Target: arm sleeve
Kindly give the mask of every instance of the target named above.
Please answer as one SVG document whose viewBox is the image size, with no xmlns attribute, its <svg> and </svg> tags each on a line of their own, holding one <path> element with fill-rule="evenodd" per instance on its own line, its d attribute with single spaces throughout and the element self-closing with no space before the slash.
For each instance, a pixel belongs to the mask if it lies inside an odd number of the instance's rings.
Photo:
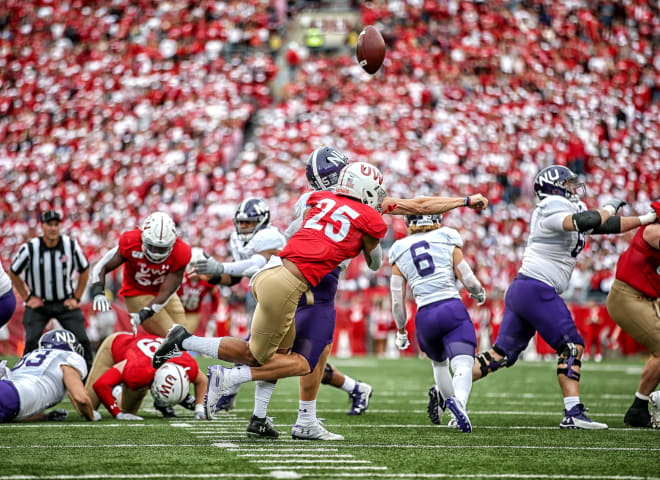
<svg viewBox="0 0 660 480">
<path fill-rule="evenodd" d="M 117 246 L 106 252 L 99 262 L 96 264 L 94 266 L 91 273 L 91 277 L 89 281 L 91 285 L 92 284 L 101 281 L 100 276 L 101 269 L 107 264 L 114 255 L 119 251 L 119 247 Z"/>
<path fill-rule="evenodd" d="M 621 233 L 621 217 L 615 215 L 609 217 L 606 221 L 592 230 L 591 234 L 614 234 Z"/>
<path fill-rule="evenodd" d="M 115 368 L 111 366 L 93 385 L 93 387 L 95 392 L 103 404 L 114 417 L 121 412 L 112 394 L 112 388 L 117 385 L 122 381 L 122 374 Z"/>
<path fill-rule="evenodd" d="M 254 272 L 266 264 L 266 260 L 264 256 L 260 254 L 254 254 L 249 259 L 237 261 L 236 262 L 224 263 L 224 273 L 233 276 L 247 276 L 247 272 Z"/>
<path fill-rule="evenodd" d="M 392 312 L 396 325 L 399 330 L 405 328 L 407 321 L 403 297 L 403 277 L 396 275 L 392 275 L 390 282 L 390 290 L 392 302 Z"/>
<path fill-rule="evenodd" d="M 382 264 L 382 255 L 383 257 L 382 249 L 380 243 L 375 248 L 370 251 L 370 264 L 367 266 L 373 271 L 377 271 Z"/>
<path fill-rule="evenodd" d="M 466 261 L 462 260 L 458 265 L 457 268 L 461 275 L 463 283 L 465 287 L 470 293 L 475 294 L 480 292 L 482 287 L 481 284 L 474 274 L 472 270 Z"/>
<path fill-rule="evenodd" d="M 19 249 L 10 266 L 10 271 L 16 275 L 18 275 L 25 269 L 28 264 L 30 257 L 30 252 L 29 248 L 27 244 L 23 244 Z"/>
<path fill-rule="evenodd" d="M 540 226 L 545 229 L 551 232 L 564 232 L 563 222 L 566 217 L 571 214 L 568 212 L 561 212 L 559 213 L 555 213 L 543 219 Z"/>
</svg>

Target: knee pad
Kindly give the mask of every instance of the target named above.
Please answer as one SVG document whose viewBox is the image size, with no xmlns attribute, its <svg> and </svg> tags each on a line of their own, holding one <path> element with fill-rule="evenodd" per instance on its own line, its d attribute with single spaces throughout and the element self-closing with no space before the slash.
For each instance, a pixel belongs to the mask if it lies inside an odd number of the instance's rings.
<svg viewBox="0 0 660 480">
<path fill-rule="evenodd" d="M 573 343 L 567 343 L 559 346 L 557 350 L 558 354 L 558 365 L 566 364 L 566 368 L 557 368 L 557 375 L 564 375 L 568 378 L 578 382 L 580 381 L 580 372 L 577 372 L 572 369 L 573 366 L 581 367 L 581 361 L 577 358 L 578 352 L 577 346 Z"/>
<path fill-rule="evenodd" d="M 513 364 L 515 362 L 509 362 L 506 353 L 501 349 L 495 345 L 491 348 L 498 354 L 504 357 L 498 361 L 494 361 L 493 358 L 488 351 L 483 352 L 477 355 L 476 358 L 480 365 L 481 374 L 481 378 L 485 377 L 489 372 L 493 372 L 497 370 L 502 367 L 507 367 Z"/>
<path fill-rule="evenodd" d="M 326 363 L 326 365 L 324 369 L 322 380 L 321 379 L 322 384 L 330 384 L 332 380 L 333 374 L 333 370 L 332 366 L 328 363 Z"/>
</svg>

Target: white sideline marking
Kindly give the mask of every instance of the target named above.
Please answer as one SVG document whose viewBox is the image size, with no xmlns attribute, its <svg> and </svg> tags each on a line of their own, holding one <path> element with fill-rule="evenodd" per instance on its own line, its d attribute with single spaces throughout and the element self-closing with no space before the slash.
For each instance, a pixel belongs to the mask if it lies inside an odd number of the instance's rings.
<svg viewBox="0 0 660 480">
<path fill-rule="evenodd" d="M 389 467 L 371 466 L 343 466 L 342 469 L 345 470 L 387 470 Z M 303 465 L 294 467 L 297 469 L 311 469 L 316 470 L 333 469 L 337 468 L 334 466 L 304 466 Z M 279 466 L 265 467 L 259 467 L 259 469 L 263 470 L 282 468 L 280 469 L 288 468 L 292 467 L 289 465 L 277 465 Z M 330 476 L 335 476 L 334 474 Z"/>
<path fill-rule="evenodd" d="M 315 460 L 301 460 L 294 459 L 290 460 L 249 460 L 250 463 L 260 463 L 267 464 L 271 463 L 288 464 L 310 464 L 331 463 L 335 465 L 352 464 L 370 464 L 372 461 L 364 460 L 341 460 L 331 459 L 327 460 L 323 459 Z"/>
<path fill-rule="evenodd" d="M 545 446 L 527 445 L 445 445 L 435 444 L 431 445 L 413 444 L 376 444 L 369 445 L 361 444 L 333 444 L 333 446 L 344 448 L 425 448 L 434 449 L 438 448 L 449 449 L 468 449 L 472 448 L 483 449 L 501 448 L 510 449 L 546 449 L 555 450 L 559 447 L 552 445 Z M 580 447 L 574 446 L 572 447 L 562 446 L 561 449 L 576 450 L 615 451 L 660 451 L 660 448 L 644 447 Z"/>
<path fill-rule="evenodd" d="M 125 448 L 148 447 L 154 447 L 158 448 L 163 447 L 173 447 L 171 448 L 184 447 L 195 448 L 204 447 L 204 445 L 194 444 L 108 444 L 96 445 L 83 444 L 79 445 L 33 445 L 11 446 L 3 447 L 1 448 L 14 449 L 25 449 L 36 448 L 40 449 L 61 448 Z"/>
<path fill-rule="evenodd" d="M 236 456 L 241 457 L 245 457 L 252 458 L 250 457 L 265 458 L 272 458 L 270 457 L 279 458 L 289 458 L 294 452 L 289 453 L 281 454 L 240 454 Z M 350 454 L 338 454 L 334 455 L 324 455 L 325 458 L 354 458 L 354 456 Z M 295 458 L 318 458 L 318 453 L 302 454 L 296 453 Z"/>
<path fill-rule="evenodd" d="M 514 415 L 537 416 L 553 416 L 562 417 L 563 413 L 559 410 L 551 412 L 525 411 L 513 411 L 473 410 L 468 410 L 469 415 Z M 369 409 L 369 412 L 374 413 L 401 413 L 402 409 Z M 622 413 L 597 413 L 595 417 L 618 417 L 622 416 Z M 420 413 L 426 414 L 428 410 L 424 409 L 406 410 L 407 413 L 421 414 Z M 324 412 L 331 413 L 344 413 L 346 409 L 323 409 Z M 290 409 L 269 409 L 270 412 L 290 412 Z M 239 409 L 240 412 L 252 412 L 252 409 Z"/>
<path fill-rule="evenodd" d="M 54 428 L 73 427 L 96 428 L 109 428 L 154 427 L 162 427 L 164 424 L 159 424 L 129 423 L 125 422 L 119 423 L 109 423 L 105 424 L 91 423 L 65 423 L 57 422 L 53 424 L 38 423 L 32 424 L 19 423 L 0 425 L 0 429 L 9 428 Z"/>
<path fill-rule="evenodd" d="M 299 448 L 292 448 L 284 447 L 280 448 L 274 447 L 260 447 L 259 450 L 261 452 L 292 452 L 296 453 L 301 452 L 338 452 L 338 448 L 312 448 L 314 447 L 306 448 L 303 447 Z M 245 446 L 241 447 L 237 445 L 235 449 L 228 450 L 235 453 L 254 450 L 254 446 Z M 264 456 L 262 455 L 256 455 L 259 456 Z"/>
<path fill-rule="evenodd" d="M 190 474 L 177 473 L 149 474 L 93 474 L 71 475 L 18 475 L 0 476 L 0 480 L 27 480 L 46 479 L 50 480 L 109 479 L 125 479 L 178 478 L 204 479 L 223 478 L 353 478 L 357 477 L 364 478 L 491 478 L 535 479 L 568 480 L 659 480 L 659 477 L 655 477 L 624 475 L 587 475 L 519 474 L 512 473 L 482 474 L 432 473 L 428 474 L 420 473 L 386 473 L 370 472 L 362 473 L 358 472 L 346 473 L 316 473 L 312 474 L 298 473 L 285 470 L 275 470 L 268 473 L 234 473 Z"/>
<path fill-rule="evenodd" d="M 170 426 L 173 427 L 179 427 L 184 428 L 189 427 L 193 427 L 193 425 L 188 423 L 170 423 Z"/>
<path fill-rule="evenodd" d="M 233 443 L 227 443 L 213 443 L 210 445 L 214 447 L 225 448 L 233 448 L 238 447 L 238 445 Z"/>
</svg>

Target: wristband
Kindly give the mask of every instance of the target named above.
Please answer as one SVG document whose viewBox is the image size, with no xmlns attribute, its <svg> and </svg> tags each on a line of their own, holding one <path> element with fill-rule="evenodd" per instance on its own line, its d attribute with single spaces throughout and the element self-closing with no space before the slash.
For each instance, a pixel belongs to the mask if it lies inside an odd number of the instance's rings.
<svg viewBox="0 0 660 480">
<path fill-rule="evenodd" d="M 92 284 L 91 289 L 92 298 L 98 295 L 105 295 L 105 288 L 103 283 L 101 282 L 96 282 Z"/>
<path fill-rule="evenodd" d="M 78 297 L 74 295 L 73 297 L 79 304 L 81 301 L 82 300 Z"/>
<path fill-rule="evenodd" d="M 469 206 L 471 204 L 471 200 L 469 196 L 466 196 L 464 200 L 464 206 Z"/>
<path fill-rule="evenodd" d="M 25 298 L 25 303 L 29 302 L 30 299 L 34 296 L 33 293 L 29 293 L 26 299 Z"/>
</svg>

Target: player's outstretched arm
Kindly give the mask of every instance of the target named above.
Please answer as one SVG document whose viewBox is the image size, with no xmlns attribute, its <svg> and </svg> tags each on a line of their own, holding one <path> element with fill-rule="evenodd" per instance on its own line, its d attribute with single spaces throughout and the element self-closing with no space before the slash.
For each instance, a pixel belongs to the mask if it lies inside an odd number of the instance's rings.
<svg viewBox="0 0 660 480">
<path fill-rule="evenodd" d="M 193 382 L 194 386 L 195 406 L 195 418 L 205 418 L 204 404 L 208 381 L 207 376 L 200 371 L 199 370 L 197 376 Z"/>
<path fill-rule="evenodd" d="M 183 268 L 174 272 L 167 273 L 157 295 L 143 308 L 139 312 L 130 314 L 130 321 L 133 328 L 133 333 L 137 336 L 137 328 L 146 320 L 163 309 L 168 302 L 171 296 L 175 294 L 182 282 L 186 268 Z"/>
<path fill-rule="evenodd" d="M 488 202 L 487 198 L 480 194 L 463 197 L 419 197 L 412 199 L 400 199 L 387 197 L 383 200 L 382 207 L 382 212 L 397 215 L 413 215 L 411 214 L 423 215 L 440 214 L 459 207 L 468 207 L 477 210 L 483 210 L 488 206 Z"/>
<path fill-rule="evenodd" d="M 93 267 L 89 280 L 91 284 L 91 296 L 93 300 L 93 311 L 109 311 L 111 307 L 110 303 L 105 294 L 105 278 L 106 274 L 112 271 L 125 262 L 119 251 L 118 246 L 105 253 L 101 260 Z"/>
<path fill-rule="evenodd" d="M 90 421 L 94 419 L 94 411 L 91 400 L 86 391 L 79 372 L 73 367 L 66 365 L 62 365 L 61 368 L 63 372 L 63 381 L 67 389 L 69 397 L 74 407 L 80 415 Z"/>
</svg>

